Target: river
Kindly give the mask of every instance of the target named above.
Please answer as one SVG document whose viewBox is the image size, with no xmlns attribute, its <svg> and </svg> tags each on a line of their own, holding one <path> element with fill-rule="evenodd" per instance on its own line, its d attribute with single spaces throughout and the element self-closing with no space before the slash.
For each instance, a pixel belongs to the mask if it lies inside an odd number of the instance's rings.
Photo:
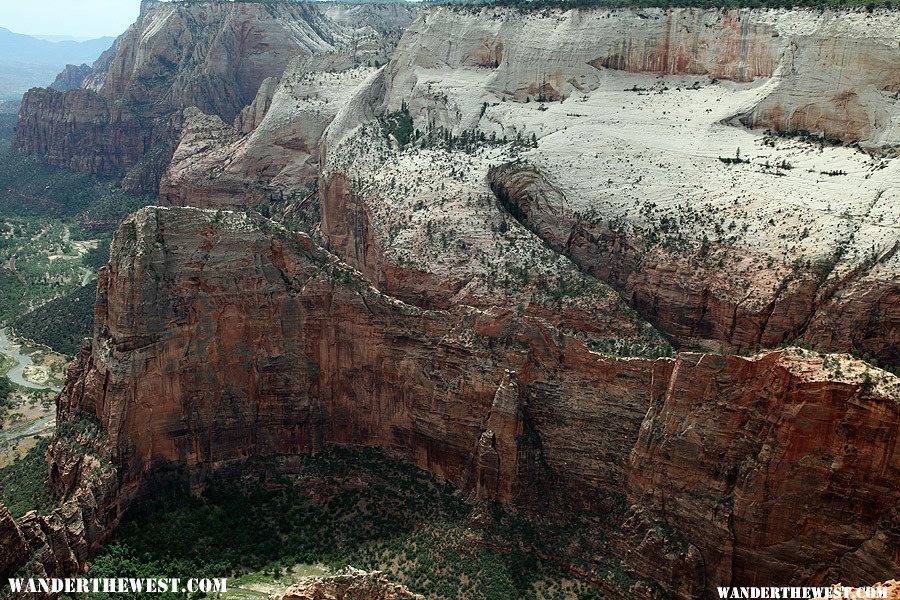
<svg viewBox="0 0 900 600">
<path fill-rule="evenodd" d="M 26 367 L 31 364 L 31 360 L 30 356 L 19 353 L 19 345 L 9 338 L 8 329 L 0 329 L 0 353 L 10 357 L 16 361 L 16 365 L 11 368 L 7 375 L 12 382 L 23 387 L 34 389 L 51 389 L 58 392 L 61 388 L 44 385 L 35 384 L 29 381 L 24 378 L 24 372 Z"/>
<path fill-rule="evenodd" d="M 14 442 L 21 439 L 45 433 L 55 427 L 55 410 L 34 420 L 23 423 L 18 423 L 5 429 L 0 429 L 0 440 L 4 440 L 7 442 Z"/>
<path fill-rule="evenodd" d="M 24 378 L 24 369 L 31 364 L 31 358 L 19 352 L 19 345 L 11 340 L 6 329 L 0 329 L 0 353 L 10 357 L 16 361 L 16 365 L 7 373 L 7 377 L 14 383 L 20 386 L 32 389 L 51 389 L 58 392 L 60 388 L 49 386 L 44 386 L 32 383 Z M 55 410 L 36 419 L 17 424 L 0 430 L 0 441 L 13 442 L 20 439 L 43 433 L 55 425 Z"/>
</svg>

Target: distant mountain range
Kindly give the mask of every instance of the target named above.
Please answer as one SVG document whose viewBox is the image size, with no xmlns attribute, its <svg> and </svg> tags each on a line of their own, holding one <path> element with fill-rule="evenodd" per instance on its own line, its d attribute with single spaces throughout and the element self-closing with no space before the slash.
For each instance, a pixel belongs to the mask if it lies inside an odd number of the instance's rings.
<svg viewBox="0 0 900 600">
<path fill-rule="evenodd" d="M 18 99 L 25 91 L 36 86 L 46 86 L 52 83 L 57 74 L 64 69 L 67 64 L 91 64 L 107 49 L 112 45 L 114 38 L 107 37 L 84 41 L 50 41 L 36 37 L 12 32 L 5 28 L 0 27 L 0 101 Z"/>
<path fill-rule="evenodd" d="M 89 36 L 87 37 L 78 37 L 66 35 L 44 35 L 34 34 L 30 36 L 38 39 L 52 42 L 56 42 L 71 41 L 80 42 L 89 41 L 95 39 L 95 38 Z"/>
<path fill-rule="evenodd" d="M 5 28 L 0 27 L 0 62 L 18 62 L 30 64 L 55 65 L 90 63 L 97 59 L 101 53 L 110 47 L 114 40 L 111 36 L 81 42 L 68 40 L 62 41 L 50 41 L 27 35 L 15 33 Z"/>
</svg>

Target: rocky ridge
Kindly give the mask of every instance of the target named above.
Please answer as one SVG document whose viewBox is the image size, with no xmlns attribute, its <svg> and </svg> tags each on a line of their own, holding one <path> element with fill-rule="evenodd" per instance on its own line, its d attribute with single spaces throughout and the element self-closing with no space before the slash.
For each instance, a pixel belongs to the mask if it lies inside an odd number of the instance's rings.
<svg viewBox="0 0 900 600">
<path fill-rule="evenodd" d="M 414 11 L 395 5 L 364 7 L 317 6 L 306 3 L 157 2 L 144 0 L 139 19 L 96 64 L 79 89 L 64 92 L 48 89 L 33 89 L 24 98 L 13 143 L 18 150 L 43 156 L 50 163 L 92 173 L 125 178 L 126 188 L 156 191 L 180 132 L 181 111 L 192 106 L 231 122 L 252 101 L 266 78 L 279 77 L 294 57 L 333 52 L 340 48 L 351 47 L 356 58 L 364 63 L 384 54 L 392 33 L 410 21 Z"/>
<path fill-rule="evenodd" d="M 262 207 L 273 212 L 279 209 L 302 212 L 306 206 L 318 204 L 312 196 L 318 175 L 318 143 L 325 129 L 351 92 L 366 78 L 376 71 L 375 67 L 361 66 L 348 52 L 295 60 L 279 80 L 269 79 L 253 103 L 238 115 L 233 126 L 195 109 L 186 110 L 181 139 L 161 184 L 160 204 L 210 207 Z"/>
<path fill-rule="evenodd" d="M 823 89 L 875 90 L 844 119 L 870 123 L 863 129 L 840 125 L 850 141 L 875 151 L 891 152 L 897 105 L 891 94 L 895 35 L 891 13 L 813 13 L 804 11 L 588 10 L 529 14 L 497 8 L 465 9 L 440 8 L 429 11 L 408 28 L 390 64 L 362 85 L 348 74 L 344 84 L 316 83 L 302 64 L 277 96 L 266 93 L 253 105 L 275 110 L 270 123 L 249 134 L 195 116 L 167 176 L 161 203 L 204 207 L 248 205 L 317 233 L 319 227 L 328 246 L 393 295 L 420 305 L 441 306 L 448 298 L 474 305 L 543 303 L 531 280 L 512 285 L 525 269 L 543 279 L 571 268 L 554 264 L 545 271 L 543 252 L 529 240 L 508 240 L 509 218 L 495 212 L 496 196 L 507 211 L 584 272 L 612 286 L 651 323 L 682 347 L 744 351 L 796 342 L 866 356 L 896 367 L 900 328 L 897 306 L 896 161 L 829 146 L 819 149 L 800 139 L 742 131 L 741 122 L 795 133 L 799 125 L 747 120 L 746 115 L 785 97 L 811 115 L 811 102 L 831 102 Z M 416 140 L 405 150 L 383 124 L 407 113 Z M 810 127 L 811 135 L 834 136 L 827 127 Z M 317 168 L 320 207 L 315 206 Z M 585 142 L 601 152 L 584 152 Z M 503 293 L 490 288 L 503 280 Z M 323 137 L 320 127 L 334 120 Z M 849 318 L 853 327 L 835 326 Z"/>
<path fill-rule="evenodd" d="M 72 370 L 57 410 L 61 424 L 95 417 L 100 422 L 100 446 L 108 449 L 118 493 L 97 508 L 108 528 L 135 497 L 147 477 L 168 463 L 182 465 L 198 479 L 250 457 L 313 452 L 334 443 L 376 447 L 458 485 L 475 501 L 494 499 L 527 511 L 546 502 L 621 516 L 616 548 L 624 568 L 680 597 L 692 597 L 713 585 L 752 585 L 770 581 L 875 581 L 898 567 L 891 548 L 898 531 L 896 438 L 900 429 L 900 379 L 851 359 L 790 349 L 749 358 L 685 353 L 673 359 L 619 360 L 603 357 L 544 320 L 502 309 L 422 310 L 383 295 L 351 268 L 300 234 L 292 234 L 267 220 L 238 213 L 180 208 L 150 208 L 135 214 L 116 234 L 109 267 L 100 277 L 93 347 Z M 51 481 L 62 490 L 77 480 L 52 466 Z M 79 547 L 90 548 L 102 533 L 87 529 Z M 67 464 L 63 449 L 51 449 L 51 465 Z"/>
<path fill-rule="evenodd" d="M 833 66 L 791 64 L 795 102 L 800 97 L 824 101 L 818 86 L 839 87 L 858 75 L 856 90 L 883 84 L 885 57 L 894 57 L 896 32 L 890 12 L 871 15 L 768 11 L 574 11 L 531 14 L 492 8 L 473 10 L 442 8 L 426 13 L 408 29 L 391 62 L 340 111 L 324 136 L 321 187 L 322 235 L 330 247 L 394 295 L 416 296 L 423 273 L 437 282 L 472 285 L 471 272 L 457 267 L 473 260 L 468 247 L 484 248 L 494 266 L 510 253 L 496 239 L 497 216 L 484 219 L 483 207 L 497 205 L 582 270 L 616 288 L 646 318 L 682 347 L 739 351 L 804 342 L 826 350 L 855 352 L 896 367 L 900 316 L 895 309 L 898 290 L 897 161 L 852 150 L 728 125 L 779 90 L 792 52 L 830 41 L 846 50 L 847 63 Z M 853 136 L 853 143 L 890 152 L 898 108 L 888 90 L 871 106 L 871 120 L 881 126 Z M 417 140 L 402 144 L 390 139 L 392 120 L 407 114 Z M 470 198 L 469 204 L 444 212 L 443 198 Z M 841 318 L 850 318 L 855 326 L 834 328 Z M 688 48 L 701 48 L 690 61 L 684 55 Z M 805 79 L 807 71 L 825 79 Z"/>
<path fill-rule="evenodd" d="M 78 65 L 72 65 L 70 64 L 57 76 L 55 80 L 49 87 L 54 90 L 62 92 L 72 89 L 76 89 L 81 87 L 85 80 L 92 72 L 92 67 L 86 64 Z"/>
<path fill-rule="evenodd" d="M 392 583 L 382 574 L 378 572 L 369 573 L 349 567 L 332 577 L 308 579 L 292 586 L 276 600 L 424 600 L 424 597 L 411 592 L 404 586 Z"/>
<path fill-rule="evenodd" d="M 266 77 L 233 118 L 188 107 L 179 145 L 164 181 L 161 201 L 172 208 L 145 209 L 124 222 L 100 279 L 92 345 L 73 369 L 58 405 L 60 424 L 99 421 L 98 450 L 81 461 L 110 466 L 100 488 L 59 441 L 49 453 L 53 486 L 78 496 L 63 507 L 74 526 L 32 515 L 43 538 L 0 515 L 0 537 L 17 551 L 0 557 L 8 571 L 42 548 L 31 567 L 57 572 L 79 568 L 154 474 L 178 463 L 193 482 L 257 456 L 310 453 L 334 444 L 371 446 L 453 482 L 473 502 L 496 501 L 524 513 L 553 507 L 612 515 L 614 556 L 638 582 L 619 597 L 695 597 L 720 585 L 769 585 L 773 581 L 862 584 L 888 578 L 900 568 L 897 437 L 900 426 L 900 380 L 851 356 L 790 348 L 757 352 L 793 342 L 869 355 L 896 366 L 898 342 L 897 161 L 892 159 L 897 104 L 891 93 L 896 35 L 893 15 L 800 11 L 590 10 L 528 14 L 504 9 L 434 9 L 424 12 L 404 35 L 387 67 L 363 66 L 345 51 L 294 59 L 281 77 Z M 248 205 L 291 224 L 308 223 L 329 249 L 262 217 L 221 210 Z M 745 351 L 749 357 L 685 351 L 667 359 L 661 337 L 645 318 L 684 348 Z M 817 139 L 836 129 L 867 152 Z M 799 123 L 811 127 L 812 137 L 779 136 Z M 743 129 L 743 123 L 774 128 L 771 134 Z"/>
</svg>

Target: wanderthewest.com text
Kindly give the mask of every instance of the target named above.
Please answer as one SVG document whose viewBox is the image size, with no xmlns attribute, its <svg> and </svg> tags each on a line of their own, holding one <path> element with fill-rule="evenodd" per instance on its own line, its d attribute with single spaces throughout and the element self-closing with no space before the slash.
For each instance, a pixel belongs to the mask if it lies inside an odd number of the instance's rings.
<svg viewBox="0 0 900 600">
<path fill-rule="evenodd" d="M 193 578 L 185 580 L 174 578 L 34 578 L 28 579 L 10 578 L 9 583 L 12 593 L 126 593 L 130 594 L 145 593 L 192 593 L 196 592 L 211 593 L 226 593 L 228 581 L 224 578 Z"/>
</svg>

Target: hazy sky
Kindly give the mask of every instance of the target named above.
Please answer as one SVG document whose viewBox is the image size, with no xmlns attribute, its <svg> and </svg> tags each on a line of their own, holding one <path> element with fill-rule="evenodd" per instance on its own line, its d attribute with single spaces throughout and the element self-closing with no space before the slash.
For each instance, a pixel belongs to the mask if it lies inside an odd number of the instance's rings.
<svg viewBox="0 0 900 600">
<path fill-rule="evenodd" d="M 19 33 L 46 35 L 64 35 L 89 38 L 119 35 L 135 20 L 139 12 L 140 0 L 0 0 L 0 26 Z"/>
</svg>

